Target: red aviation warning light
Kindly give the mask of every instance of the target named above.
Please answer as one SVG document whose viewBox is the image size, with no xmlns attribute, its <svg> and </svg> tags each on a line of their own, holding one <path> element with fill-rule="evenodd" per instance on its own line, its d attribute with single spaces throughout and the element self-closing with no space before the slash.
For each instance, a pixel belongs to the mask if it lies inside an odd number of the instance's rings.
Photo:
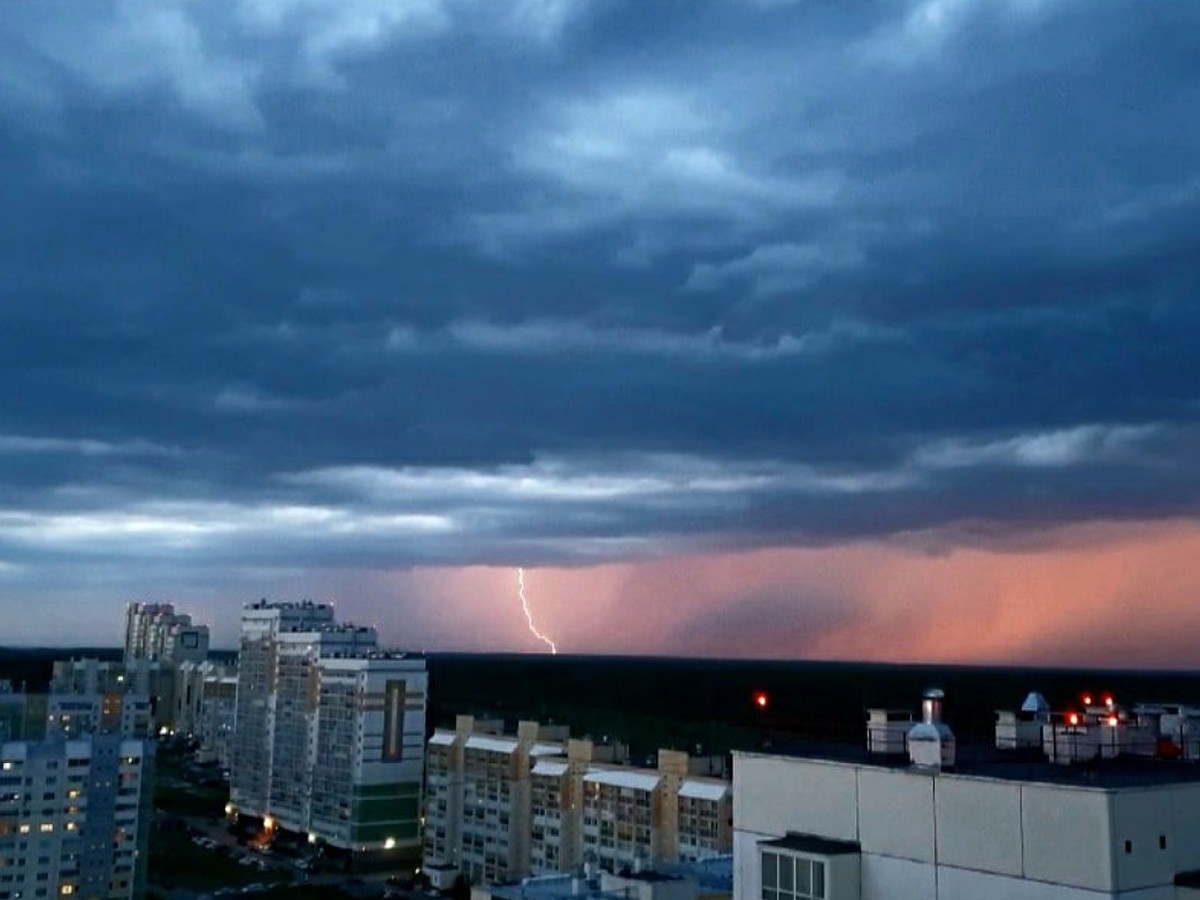
<svg viewBox="0 0 1200 900">
<path fill-rule="evenodd" d="M 769 696 L 767 692 L 762 690 L 753 692 L 752 700 L 755 707 L 760 710 L 766 710 L 769 705 Z"/>
<path fill-rule="evenodd" d="M 1078 713 L 1072 712 L 1067 715 L 1067 724 L 1070 726 L 1076 726 L 1080 724 L 1080 717 Z"/>
</svg>

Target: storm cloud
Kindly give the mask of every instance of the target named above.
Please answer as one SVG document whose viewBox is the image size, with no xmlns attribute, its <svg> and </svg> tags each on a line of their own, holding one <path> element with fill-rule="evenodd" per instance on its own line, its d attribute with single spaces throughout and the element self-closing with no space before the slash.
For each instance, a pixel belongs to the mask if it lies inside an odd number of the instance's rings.
<svg viewBox="0 0 1200 900">
<path fill-rule="evenodd" d="M 59 610 L 84 602 L 100 623 L 135 596 L 223 596 L 227 617 L 243 599 L 316 585 L 353 596 L 394 572 L 479 566 L 583 567 L 871 542 L 905 548 L 915 535 L 935 535 L 938 548 L 1027 545 L 1082 525 L 1194 521 L 1200 506 L 1200 116 L 1200 11 L 1189 4 L 936 0 L 851 5 L 822 2 L 491 0 L 80 0 L 6 5 L 0 43 L 0 599 Z M 657 650 L 719 652 L 721 622 L 734 622 L 743 648 L 754 611 L 842 595 L 834 588 L 745 585 Z"/>
</svg>

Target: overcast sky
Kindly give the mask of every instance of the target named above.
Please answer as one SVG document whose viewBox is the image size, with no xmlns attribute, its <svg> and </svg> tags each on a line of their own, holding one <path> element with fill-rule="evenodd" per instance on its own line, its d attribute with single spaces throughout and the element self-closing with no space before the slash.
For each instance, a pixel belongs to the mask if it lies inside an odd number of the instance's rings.
<svg viewBox="0 0 1200 900">
<path fill-rule="evenodd" d="M 565 651 L 1200 665 L 1181 629 L 1200 626 L 1200 77 L 1200 6 L 1190 3 L 981 0 L 6 0 L 0 22 L 0 602 L 6 610 L 5 643 L 117 643 L 126 601 L 171 599 L 212 623 L 218 643 L 233 644 L 240 604 L 259 597 L 335 599 L 345 618 L 379 623 L 386 639 L 414 648 L 543 650 L 522 618 L 514 567 L 526 567 L 531 614 Z"/>
</svg>

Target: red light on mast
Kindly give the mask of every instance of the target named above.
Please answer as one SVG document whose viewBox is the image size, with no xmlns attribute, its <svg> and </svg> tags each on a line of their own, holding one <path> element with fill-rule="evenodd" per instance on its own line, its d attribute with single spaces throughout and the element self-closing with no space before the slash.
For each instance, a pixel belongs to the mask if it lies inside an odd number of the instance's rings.
<svg viewBox="0 0 1200 900">
<path fill-rule="evenodd" d="M 1082 695 L 1082 702 L 1085 707 L 1093 705 L 1093 698 L 1090 693 L 1086 693 Z"/>
<path fill-rule="evenodd" d="M 753 695 L 753 703 L 757 709 L 764 710 L 769 706 L 769 697 L 766 691 L 756 691 Z"/>
<path fill-rule="evenodd" d="M 1067 724 L 1071 726 L 1075 726 L 1079 725 L 1080 721 L 1080 716 L 1076 713 L 1073 712 L 1068 714 L 1067 719 Z"/>
</svg>

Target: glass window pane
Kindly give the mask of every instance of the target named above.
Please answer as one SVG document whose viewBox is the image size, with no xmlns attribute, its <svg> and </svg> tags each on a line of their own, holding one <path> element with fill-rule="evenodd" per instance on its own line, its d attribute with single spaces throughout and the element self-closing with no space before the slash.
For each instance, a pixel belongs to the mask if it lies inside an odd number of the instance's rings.
<svg viewBox="0 0 1200 900">
<path fill-rule="evenodd" d="M 796 893 L 804 897 L 809 897 L 811 890 L 811 864 L 809 860 L 805 859 L 799 859 L 795 860 L 796 882 L 795 889 Z"/>
<path fill-rule="evenodd" d="M 781 892 L 794 892 L 794 862 L 793 858 L 785 856 L 780 856 L 779 861 L 779 880 L 778 887 Z"/>
<path fill-rule="evenodd" d="M 812 871 L 813 881 L 812 896 L 818 900 L 825 898 L 825 863 L 814 861 Z"/>
<path fill-rule="evenodd" d="M 764 889 L 762 890 L 763 900 L 779 900 L 779 896 L 778 892 L 772 889 Z"/>
<path fill-rule="evenodd" d="M 764 897 L 766 896 L 765 889 L 777 887 L 777 854 L 765 853 L 762 854 L 762 885 L 764 889 Z"/>
</svg>

